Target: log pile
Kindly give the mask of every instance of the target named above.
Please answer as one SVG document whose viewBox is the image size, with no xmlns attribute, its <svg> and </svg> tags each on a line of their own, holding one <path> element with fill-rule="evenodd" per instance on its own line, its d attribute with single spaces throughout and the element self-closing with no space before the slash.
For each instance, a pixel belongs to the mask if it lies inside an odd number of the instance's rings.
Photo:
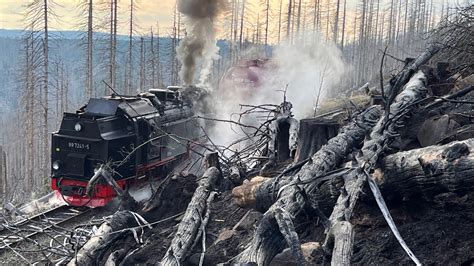
<svg viewBox="0 0 474 266">
<path fill-rule="evenodd" d="M 406 198 L 414 194 L 423 195 L 425 199 L 432 200 L 434 195 L 444 192 L 459 192 L 460 187 L 467 186 L 467 192 L 472 184 L 472 172 L 468 170 L 472 154 L 472 140 L 439 147 L 430 147 L 384 157 L 391 149 L 391 145 L 400 134 L 401 128 L 406 126 L 412 114 L 419 109 L 434 107 L 439 101 L 422 106 L 428 95 L 428 77 L 432 70 L 424 67 L 423 71 L 417 70 L 439 51 L 439 47 L 431 46 L 408 66 L 390 81 L 387 91 L 385 113 L 379 118 L 377 117 L 354 124 L 366 126 L 366 131 L 370 132 L 364 141 L 361 150 L 355 154 L 349 166 L 336 171 L 331 171 L 340 164 L 340 160 L 348 155 L 348 149 L 356 146 L 361 139 L 354 138 L 352 142 L 340 142 L 340 139 L 346 139 L 349 125 L 305 163 L 296 174 L 282 175 L 259 182 L 250 182 L 234 189 L 233 194 L 240 207 L 253 208 L 265 212 L 248 247 L 232 261 L 244 263 L 254 262 L 260 265 L 268 265 L 277 253 L 281 252 L 286 246 L 290 248 L 297 264 L 304 264 L 298 235 L 292 230 L 292 222 L 300 220 L 306 209 L 311 209 L 323 222 L 326 234 L 323 247 L 327 259 L 331 258 L 331 265 L 350 265 L 353 247 L 354 231 L 350 221 L 358 199 L 367 182 L 382 213 L 398 241 L 408 255 L 417 265 L 421 263 L 402 238 L 386 205 L 379 187 L 384 191 Z M 395 173 L 390 181 L 383 177 Z M 440 99 L 457 98 L 453 94 Z M 464 178 L 456 177 L 458 169 Z M 438 192 L 427 196 L 426 191 Z M 332 208 L 329 218 L 324 215 Z M 282 216 L 286 226 L 282 226 Z M 400 184 L 388 185 L 392 182 Z M 411 184 L 406 187 L 401 184 Z M 413 193 L 415 186 L 417 191 Z"/>
</svg>

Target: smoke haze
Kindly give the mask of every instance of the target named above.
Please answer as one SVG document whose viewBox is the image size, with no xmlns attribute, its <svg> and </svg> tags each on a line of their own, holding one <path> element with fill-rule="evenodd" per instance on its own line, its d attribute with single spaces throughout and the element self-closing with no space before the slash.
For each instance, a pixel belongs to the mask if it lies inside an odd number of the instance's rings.
<svg viewBox="0 0 474 266">
<path fill-rule="evenodd" d="M 293 105 L 293 113 L 296 119 L 311 117 L 314 112 L 314 108 L 319 90 L 321 90 L 319 104 L 323 102 L 329 92 L 338 88 L 339 83 L 343 78 L 348 68 L 343 61 L 341 51 L 332 43 L 325 42 L 317 36 L 305 36 L 307 42 L 300 41 L 295 44 L 285 43 L 274 48 L 273 55 L 259 74 L 260 85 L 250 90 L 243 87 L 227 85 L 219 87 L 220 93 L 224 94 L 217 103 L 215 115 L 223 119 L 229 119 L 231 115 L 240 112 L 240 104 L 251 104 L 255 105 L 268 104 L 279 104 L 283 102 L 283 91 L 287 85 L 286 97 Z M 235 138 L 237 133 L 227 124 L 223 124 L 213 131 L 213 140 L 222 145 L 228 145 Z M 259 118 L 249 119 L 259 125 Z"/>
<path fill-rule="evenodd" d="M 209 90 L 209 81 L 213 60 L 218 59 L 218 48 L 216 44 L 215 36 L 214 21 L 219 14 L 225 7 L 225 1 L 221 0 L 178 0 L 178 9 L 184 16 L 184 21 L 187 33 L 184 39 L 181 41 L 177 51 L 178 57 L 182 65 L 180 73 L 181 78 L 184 85 L 190 85 L 194 84 L 194 77 L 198 61 L 201 60 L 201 70 L 199 78 L 199 86 Z"/>
</svg>

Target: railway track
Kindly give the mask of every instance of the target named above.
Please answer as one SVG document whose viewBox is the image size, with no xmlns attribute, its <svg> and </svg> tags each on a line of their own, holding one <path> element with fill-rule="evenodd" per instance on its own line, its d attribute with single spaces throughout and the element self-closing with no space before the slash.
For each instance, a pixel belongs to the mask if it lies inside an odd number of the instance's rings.
<svg viewBox="0 0 474 266">
<path fill-rule="evenodd" d="M 66 206 L 60 206 L 55 208 L 35 215 L 30 217 L 24 217 L 12 223 L 5 221 L 0 230 L 0 253 L 2 253 L 6 250 L 8 250 L 13 246 L 41 234 L 47 233 L 53 229 L 86 213 L 91 210 L 88 208 L 77 208 Z"/>
</svg>

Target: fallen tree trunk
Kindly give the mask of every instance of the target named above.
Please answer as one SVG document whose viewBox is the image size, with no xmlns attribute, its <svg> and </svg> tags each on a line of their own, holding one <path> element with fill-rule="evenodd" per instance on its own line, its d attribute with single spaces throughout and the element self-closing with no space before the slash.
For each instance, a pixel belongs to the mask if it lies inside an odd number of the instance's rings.
<svg viewBox="0 0 474 266">
<path fill-rule="evenodd" d="M 95 265 L 99 264 L 105 254 L 107 247 L 117 239 L 122 238 L 125 233 L 131 232 L 129 228 L 138 226 L 136 218 L 132 212 L 126 211 L 118 211 L 108 221 L 102 224 L 96 232 L 79 251 L 73 259 L 68 264 L 69 266 L 76 265 Z"/>
<path fill-rule="evenodd" d="M 373 177 L 376 183 L 389 200 L 397 200 L 402 199 L 407 200 L 411 198 L 422 198 L 428 201 L 433 200 L 435 196 L 446 192 L 463 194 L 474 189 L 474 138 L 469 140 L 453 142 L 445 145 L 437 146 L 433 146 L 396 153 L 388 156 L 382 159 L 378 167 L 374 172 Z M 326 213 L 331 210 L 335 203 L 334 191 L 338 191 L 342 188 L 342 184 L 334 187 L 334 180 L 327 180 L 319 186 L 318 190 L 310 193 L 315 205 L 319 206 L 322 211 Z"/>
<path fill-rule="evenodd" d="M 352 245 L 344 245 L 344 248 L 338 247 L 331 244 L 351 242 L 348 239 L 354 235 L 346 230 L 338 230 L 342 227 L 336 226 L 339 222 L 344 221 L 349 222 L 363 186 L 367 180 L 371 178 L 370 174 L 374 171 L 377 162 L 379 158 L 388 147 L 396 134 L 399 127 L 403 126 L 404 118 L 416 107 L 415 103 L 425 97 L 428 91 L 426 87 L 427 79 L 423 72 L 419 70 L 406 85 L 404 90 L 396 97 L 395 102 L 391 104 L 388 112 L 382 117 L 374 128 L 369 138 L 365 141 L 360 154 L 356 155 L 357 167 L 352 169 L 345 180 L 345 184 L 333 210 L 329 219 L 331 227 L 327 229 L 327 233 L 324 247 L 328 253 L 332 253 L 333 263 L 343 261 L 350 262 L 350 256 L 352 253 Z M 395 227 L 391 226 L 394 233 L 404 249 L 410 254 L 411 252 L 399 235 Z M 345 237 L 346 241 L 335 242 L 333 239 L 340 239 Z M 385 217 L 390 225 L 391 223 L 391 215 Z M 377 187 L 371 186 L 373 193 L 376 194 Z M 342 252 L 349 258 L 340 258 Z M 378 200 L 380 208 L 384 211 L 383 208 Z M 415 257 L 411 256 L 414 261 L 418 261 Z M 350 247 L 350 251 L 344 250 Z"/>
<path fill-rule="evenodd" d="M 295 176 L 289 177 L 276 178 L 266 181 L 254 189 L 249 190 L 255 192 L 255 197 L 247 197 L 252 201 L 248 202 L 242 201 L 246 206 L 255 206 L 260 210 L 264 210 L 272 206 L 265 214 L 260 222 L 253 240 L 248 248 L 235 259 L 235 261 L 244 262 L 255 262 L 260 265 L 268 265 L 276 254 L 280 252 L 285 246 L 285 239 L 291 239 L 291 236 L 280 234 L 279 225 L 274 217 L 283 210 L 293 219 L 302 210 L 306 203 L 305 196 L 297 185 L 291 184 L 291 182 L 314 182 L 315 177 L 321 176 L 329 172 L 341 163 L 346 157 L 355 145 L 356 147 L 380 117 L 380 109 L 377 107 L 371 107 L 357 116 L 351 123 L 342 129 L 339 135 L 330 140 L 327 145 L 323 146 L 301 169 Z M 300 246 L 296 240 L 289 244 L 294 254 L 299 257 L 301 253 Z M 239 188 L 234 189 L 233 194 L 238 199 L 242 192 L 248 191 L 244 185 Z M 272 205 L 275 199 L 279 199 L 276 203 Z"/>
<path fill-rule="evenodd" d="M 216 158 L 218 153 L 215 153 L 206 160 L 210 168 L 208 168 L 198 183 L 198 187 L 195 192 L 179 225 L 176 233 L 169 247 L 160 264 L 163 265 L 180 265 L 189 256 L 192 249 L 199 239 L 201 234 L 205 233 L 204 231 L 208 218 L 209 203 L 214 196 L 213 190 L 215 189 L 220 176 L 220 172 L 216 166 L 217 162 Z"/>
<path fill-rule="evenodd" d="M 428 201 L 434 199 L 436 195 L 447 192 L 463 194 L 474 189 L 474 138 L 469 140 L 453 142 L 445 145 L 436 145 L 408 151 L 400 152 L 387 156 L 381 160 L 373 174 L 374 180 L 389 200 L 394 200 L 416 198 L 420 197 Z M 314 205 L 317 205 L 323 213 L 330 213 L 335 203 L 343 184 L 340 182 L 341 176 L 336 175 L 331 179 L 325 180 L 319 185 L 317 190 L 311 191 L 311 197 Z M 244 197 L 255 197 L 255 192 L 248 188 Z"/>
<path fill-rule="evenodd" d="M 454 142 L 440 146 L 432 146 L 394 154 L 388 156 L 383 159 L 381 168 L 377 169 L 373 175 L 374 179 L 383 192 L 388 192 L 393 193 L 392 197 L 399 197 L 407 199 L 413 197 L 421 197 L 427 200 L 431 200 L 440 193 L 451 192 L 462 194 L 471 191 L 474 187 L 474 138 L 469 140 Z"/>
</svg>

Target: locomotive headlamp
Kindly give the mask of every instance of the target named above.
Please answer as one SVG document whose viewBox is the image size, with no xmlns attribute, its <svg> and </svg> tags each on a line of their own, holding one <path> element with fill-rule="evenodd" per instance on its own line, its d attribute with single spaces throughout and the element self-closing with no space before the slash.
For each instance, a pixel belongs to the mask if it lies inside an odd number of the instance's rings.
<svg viewBox="0 0 474 266">
<path fill-rule="evenodd" d="M 76 123 L 74 127 L 74 129 L 78 132 L 80 132 L 82 129 L 82 124 L 80 123 Z"/>
<path fill-rule="evenodd" d="M 57 171 L 58 170 L 60 169 L 60 162 L 58 161 L 54 161 L 52 164 L 52 168 Z"/>
</svg>

